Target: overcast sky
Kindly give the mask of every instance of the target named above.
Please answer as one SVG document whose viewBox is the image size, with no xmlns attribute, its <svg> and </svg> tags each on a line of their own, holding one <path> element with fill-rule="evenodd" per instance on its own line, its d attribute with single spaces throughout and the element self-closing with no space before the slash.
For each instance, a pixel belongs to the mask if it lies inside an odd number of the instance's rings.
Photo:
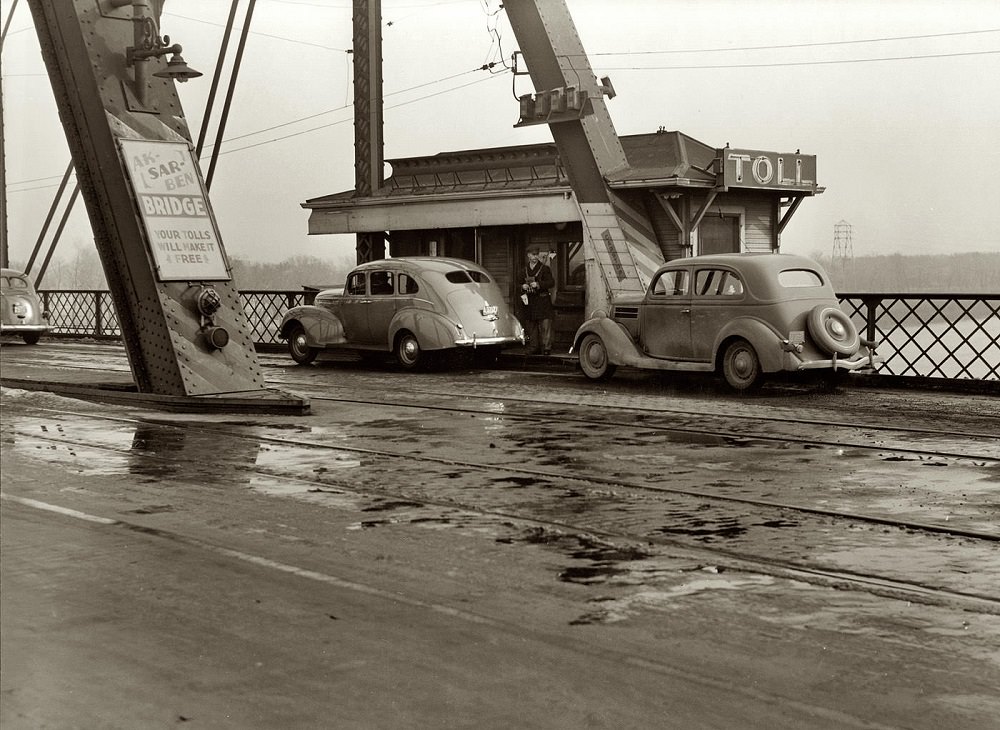
<svg viewBox="0 0 1000 730">
<path fill-rule="evenodd" d="M 993 0 L 888 1 L 884 0 L 568 0 L 596 76 L 610 75 L 618 95 L 607 104 L 620 135 L 677 129 L 709 145 L 816 154 L 822 195 L 804 202 L 782 236 L 782 251 L 830 254 L 837 222 L 851 224 L 854 254 L 1000 252 L 1000 189 L 992 177 L 1000 171 L 1000 2 Z M 353 155 L 350 0 L 259 0 L 210 196 L 229 255 L 274 262 L 296 254 L 353 259 L 353 237 L 308 235 L 303 200 L 354 188 Z M 552 141 L 546 126 L 513 129 L 517 114 L 512 75 L 498 65 L 492 74 L 478 69 L 487 62 L 508 60 L 518 45 L 498 0 L 383 0 L 385 151 L 386 159 L 455 150 Z M 69 157 L 25 0 L 17 4 L 2 56 L 11 259 L 25 261 L 38 235 Z M 189 123 L 197 137 L 230 4 L 229 0 L 167 0 L 161 31 L 183 45 L 185 60 L 206 75 L 178 87 Z M 81 200 L 60 246 L 60 256 L 93 243 Z M 517 77 L 517 94 L 531 92 L 528 77 Z M 221 96 L 213 113 L 210 143 L 221 111 Z M 4 21 L 13 0 L 2 0 Z"/>
</svg>

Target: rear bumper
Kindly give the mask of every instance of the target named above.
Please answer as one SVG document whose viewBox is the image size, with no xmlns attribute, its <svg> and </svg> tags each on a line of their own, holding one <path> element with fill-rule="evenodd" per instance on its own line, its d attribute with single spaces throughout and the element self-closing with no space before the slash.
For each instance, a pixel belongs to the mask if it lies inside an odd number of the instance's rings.
<svg viewBox="0 0 1000 730">
<path fill-rule="evenodd" d="M 474 347 L 504 345 L 522 345 L 526 342 L 523 336 L 517 337 L 504 336 L 492 337 L 475 337 L 458 339 L 454 342 L 457 347 Z"/>
<path fill-rule="evenodd" d="M 851 358 L 839 358 L 835 355 L 832 359 L 816 360 L 809 360 L 801 362 L 798 366 L 797 370 L 812 370 L 821 369 L 855 371 L 868 370 L 873 370 L 883 362 L 883 358 L 874 354 L 855 356 Z"/>
<path fill-rule="evenodd" d="M 6 324 L 0 325 L 0 334 L 4 335 L 9 334 L 38 333 L 44 333 L 50 330 L 50 325 L 44 324 Z"/>
</svg>

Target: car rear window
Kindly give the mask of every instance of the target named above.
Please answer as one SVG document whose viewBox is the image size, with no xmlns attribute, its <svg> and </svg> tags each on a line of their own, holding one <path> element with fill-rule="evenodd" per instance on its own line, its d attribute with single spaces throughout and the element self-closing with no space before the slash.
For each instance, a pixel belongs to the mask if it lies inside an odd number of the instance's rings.
<svg viewBox="0 0 1000 730">
<path fill-rule="evenodd" d="M 28 289 L 28 284 L 24 279 L 17 277 L 3 277 L 3 283 L 5 288 L 18 289 Z"/>
<path fill-rule="evenodd" d="M 453 270 L 445 274 L 446 279 L 452 283 L 467 283 L 471 282 L 482 283 L 488 283 L 492 280 L 483 272 L 472 270 Z"/>
<path fill-rule="evenodd" d="M 823 285 L 823 279 L 817 272 L 805 269 L 790 269 L 779 272 L 778 277 L 778 282 L 783 286 L 791 288 L 818 287 Z"/>
</svg>

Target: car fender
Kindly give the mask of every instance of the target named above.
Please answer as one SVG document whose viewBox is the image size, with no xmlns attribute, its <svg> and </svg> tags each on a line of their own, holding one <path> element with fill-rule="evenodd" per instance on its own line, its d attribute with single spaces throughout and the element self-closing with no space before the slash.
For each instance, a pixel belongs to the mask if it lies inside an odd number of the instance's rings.
<svg viewBox="0 0 1000 730">
<path fill-rule="evenodd" d="M 601 338 L 607 351 L 609 362 L 615 365 L 641 367 L 641 360 L 646 357 L 639 349 L 627 330 L 619 323 L 607 317 L 596 317 L 585 322 L 578 329 L 574 338 L 573 350 L 578 349 L 584 337 L 588 334 L 596 334 Z"/>
<path fill-rule="evenodd" d="M 719 363 L 730 340 L 741 338 L 746 340 L 754 347 L 764 372 L 776 372 L 785 369 L 785 352 L 782 348 L 781 344 L 783 337 L 772 327 L 762 320 L 749 317 L 741 317 L 726 324 L 718 334 L 713 350 L 715 363 Z"/>
<path fill-rule="evenodd" d="M 292 328 L 295 324 L 301 324 L 305 332 L 306 341 L 309 346 L 319 348 L 327 346 L 346 343 L 343 324 L 338 317 L 327 310 L 313 305 L 301 305 L 288 310 L 282 318 L 279 329 L 280 337 L 286 340 L 289 336 Z"/>
<path fill-rule="evenodd" d="M 435 350 L 456 347 L 456 340 L 461 337 L 457 324 L 450 319 L 438 313 L 426 309 L 410 308 L 398 311 L 391 321 L 388 330 L 387 346 L 390 351 L 394 348 L 396 337 L 400 331 L 406 330 L 415 335 L 423 350 Z"/>
</svg>

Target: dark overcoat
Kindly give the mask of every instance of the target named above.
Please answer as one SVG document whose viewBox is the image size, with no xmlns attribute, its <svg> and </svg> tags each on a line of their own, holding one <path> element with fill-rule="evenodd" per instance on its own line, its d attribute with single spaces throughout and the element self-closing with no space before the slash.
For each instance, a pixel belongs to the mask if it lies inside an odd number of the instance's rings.
<svg viewBox="0 0 1000 730">
<path fill-rule="evenodd" d="M 537 282 L 539 288 L 528 293 L 528 301 L 523 313 L 527 320 L 532 321 L 554 318 L 554 311 L 550 291 L 555 285 L 554 278 L 549 267 L 539 261 L 535 267 L 528 266 L 525 272 L 525 277 L 522 283 Z"/>
</svg>

